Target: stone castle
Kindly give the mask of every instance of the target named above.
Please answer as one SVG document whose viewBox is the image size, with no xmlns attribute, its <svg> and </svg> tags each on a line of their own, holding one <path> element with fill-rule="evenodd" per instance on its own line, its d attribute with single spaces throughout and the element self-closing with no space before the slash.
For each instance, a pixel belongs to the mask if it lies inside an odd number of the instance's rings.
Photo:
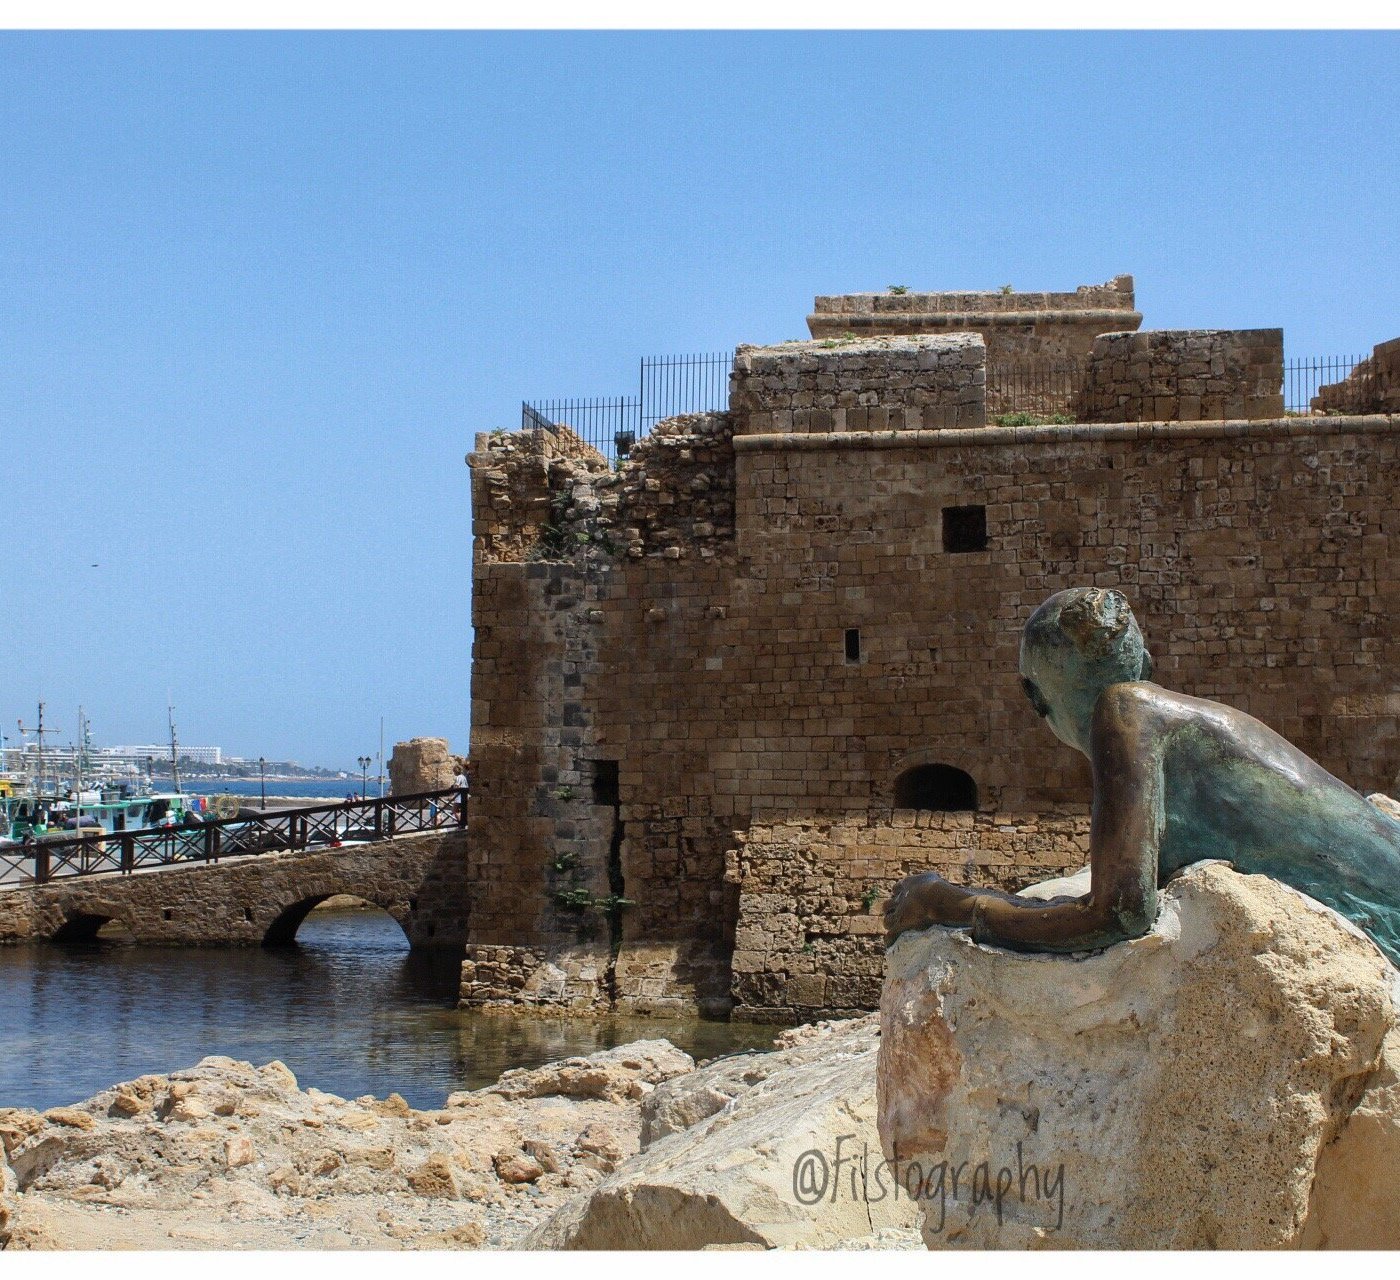
<svg viewBox="0 0 1400 1280">
<path fill-rule="evenodd" d="M 1161 683 L 1254 713 L 1361 791 L 1391 788 L 1400 765 L 1400 342 L 1386 343 L 1345 381 L 1322 389 L 1311 415 L 1283 413 L 1281 330 L 1140 332 L 1130 277 L 1064 294 L 872 294 L 817 298 L 808 341 L 736 350 L 728 410 L 664 421 L 616 469 L 569 430 L 481 434 L 470 457 L 474 522 L 470 909 L 463 1003 L 800 1021 L 875 1007 L 882 977 L 881 898 L 903 874 L 932 867 L 950 878 L 1018 887 L 1083 865 L 1088 844 L 1088 764 L 1041 732 L 1017 682 L 1018 633 L 1030 611 L 1052 592 L 1079 583 L 1122 588 L 1143 623 Z M 996 425 L 1002 367 L 1025 358 L 1076 361 L 1074 386 L 1048 395 L 1045 425 Z"/>
</svg>

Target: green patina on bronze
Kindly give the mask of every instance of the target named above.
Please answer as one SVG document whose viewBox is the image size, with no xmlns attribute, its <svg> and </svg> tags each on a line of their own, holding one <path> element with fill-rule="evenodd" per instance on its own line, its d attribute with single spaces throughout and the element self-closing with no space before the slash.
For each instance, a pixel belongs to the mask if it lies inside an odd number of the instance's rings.
<svg viewBox="0 0 1400 1280">
<path fill-rule="evenodd" d="M 1087 896 L 1040 901 L 950 884 L 932 872 L 908 877 L 897 886 L 884 910 L 888 944 L 903 932 L 936 924 L 970 927 L 976 940 L 1019 950 L 1065 952 L 1092 950 L 1147 933 L 1156 917 L 1158 888 L 1182 867 L 1204 859 L 1225 859 L 1241 872 L 1267 874 L 1334 908 L 1366 931 L 1394 963 L 1400 964 L 1400 824 L 1255 718 L 1223 704 L 1175 693 L 1151 682 L 1151 660 L 1127 602 L 1119 592 L 1079 587 L 1053 595 L 1033 613 L 1023 633 L 1020 661 L 1021 682 L 1033 706 L 1058 738 L 1088 756 L 1094 772 L 1090 848 L 1091 888 Z"/>
</svg>

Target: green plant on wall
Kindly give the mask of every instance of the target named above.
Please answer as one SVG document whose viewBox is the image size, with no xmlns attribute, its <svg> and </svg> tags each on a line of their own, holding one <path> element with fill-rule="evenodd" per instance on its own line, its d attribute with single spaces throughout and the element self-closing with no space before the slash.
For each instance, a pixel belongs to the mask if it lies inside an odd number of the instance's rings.
<svg viewBox="0 0 1400 1280">
<path fill-rule="evenodd" d="M 611 895 L 604 897 L 596 897 L 585 887 L 576 884 L 554 891 L 553 896 L 555 903 L 561 908 L 578 911 L 597 910 L 606 914 L 637 905 L 635 900 L 617 895 Z"/>
<path fill-rule="evenodd" d="M 1014 293 L 1014 287 L 1010 284 L 1003 284 L 1000 289 L 1001 294 L 1008 295 Z"/>
<path fill-rule="evenodd" d="M 896 285 L 892 284 L 887 287 L 889 293 L 893 295 L 904 295 L 910 292 L 908 285 Z"/>
<path fill-rule="evenodd" d="M 1018 427 L 1048 425 L 1065 425 L 1072 424 L 1077 420 L 1071 415 L 1057 413 L 1043 416 L 1025 412 L 1013 412 L 994 417 L 992 421 L 995 425 L 1003 427 Z"/>
<path fill-rule="evenodd" d="M 869 914 L 876 900 L 881 896 L 881 892 L 877 886 L 872 885 L 867 887 L 862 895 L 861 900 L 862 906 L 865 913 Z"/>
</svg>

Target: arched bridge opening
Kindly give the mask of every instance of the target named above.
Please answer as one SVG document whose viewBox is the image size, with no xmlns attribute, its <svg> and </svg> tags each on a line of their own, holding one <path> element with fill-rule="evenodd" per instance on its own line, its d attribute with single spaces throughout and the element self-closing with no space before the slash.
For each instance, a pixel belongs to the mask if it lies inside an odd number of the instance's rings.
<svg viewBox="0 0 1400 1280">
<path fill-rule="evenodd" d="M 80 945 L 96 943 L 104 927 L 112 923 L 112 917 L 98 914 L 78 912 L 68 916 L 55 932 L 50 937 L 51 942 L 62 945 Z"/>
<path fill-rule="evenodd" d="M 393 920 L 402 934 L 406 950 L 410 940 L 404 921 L 397 912 L 369 898 L 343 892 L 331 893 L 322 892 L 303 897 L 282 910 L 266 928 L 261 944 L 268 948 L 287 947 L 296 943 L 299 931 L 315 909 L 331 899 L 343 899 L 350 910 L 366 911 Z"/>
</svg>

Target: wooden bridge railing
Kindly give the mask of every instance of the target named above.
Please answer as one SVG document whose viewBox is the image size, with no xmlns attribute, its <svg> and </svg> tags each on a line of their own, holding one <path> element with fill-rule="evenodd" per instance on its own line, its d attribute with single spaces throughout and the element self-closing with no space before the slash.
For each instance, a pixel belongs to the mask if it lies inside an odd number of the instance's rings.
<svg viewBox="0 0 1400 1280">
<path fill-rule="evenodd" d="M 71 837 L 31 839 L 22 844 L 0 846 L 0 888 L 45 883 L 61 878 L 116 872 L 127 874 L 140 869 L 198 862 L 217 863 L 221 858 L 305 849 L 314 845 L 332 849 L 349 842 L 368 842 L 406 834 L 467 827 L 468 790 L 453 788 L 439 791 L 340 802 L 325 805 L 246 812 L 239 817 L 130 831 L 111 831 Z"/>
</svg>

